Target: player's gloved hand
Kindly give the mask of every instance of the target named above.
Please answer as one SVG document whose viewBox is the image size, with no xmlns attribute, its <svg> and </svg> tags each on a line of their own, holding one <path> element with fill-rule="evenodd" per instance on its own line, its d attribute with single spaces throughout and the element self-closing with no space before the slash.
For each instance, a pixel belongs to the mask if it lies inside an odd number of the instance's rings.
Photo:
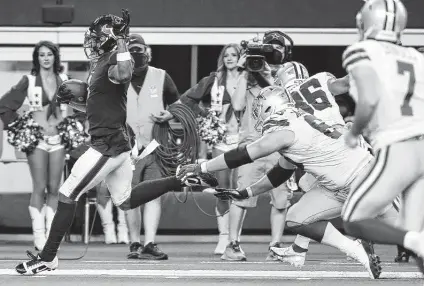
<svg viewBox="0 0 424 286">
<path fill-rule="evenodd" d="M 201 166 L 201 164 L 188 164 L 186 165 L 182 165 L 177 168 L 176 173 L 176 177 L 181 180 L 184 181 L 187 177 L 192 176 L 196 176 L 202 173 Z"/>
<path fill-rule="evenodd" d="M 128 37 L 129 33 L 130 14 L 128 10 L 126 9 L 122 9 L 122 18 L 116 16 L 112 17 L 112 29 L 111 33 L 114 38 L 117 39 L 124 39 Z"/>
<path fill-rule="evenodd" d="M 213 192 L 213 195 L 216 197 L 221 200 L 231 200 L 229 199 L 236 200 L 243 200 L 248 198 L 249 196 L 247 190 L 245 189 L 240 190 L 240 191 L 236 189 L 216 188 L 215 187 L 215 192 Z"/>
</svg>

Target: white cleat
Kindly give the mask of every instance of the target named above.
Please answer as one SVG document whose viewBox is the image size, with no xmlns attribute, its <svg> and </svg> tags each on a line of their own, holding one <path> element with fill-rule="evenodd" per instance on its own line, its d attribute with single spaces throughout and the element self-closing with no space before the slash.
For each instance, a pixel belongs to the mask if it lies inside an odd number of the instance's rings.
<svg viewBox="0 0 424 286">
<path fill-rule="evenodd" d="M 354 241 L 355 246 L 353 251 L 346 251 L 347 255 L 364 266 L 368 272 L 371 279 L 378 279 L 381 273 L 381 271 L 380 258 L 376 255 L 372 253 L 368 253 L 365 249 L 360 241 Z"/>
<path fill-rule="evenodd" d="M 23 275 L 35 275 L 40 272 L 46 271 L 50 271 L 55 270 L 58 266 L 58 259 L 56 255 L 52 262 L 43 261 L 39 255 L 35 256 L 31 252 L 27 251 L 27 253 L 30 258 L 30 260 L 19 264 L 15 267 L 16 272 Z"/>
<path fill-rule="evenodd" d="M 293 266 L 297 267 L 301 267 L 305 265 L 306 252 L 300 253 L 294 251 L 291 245 L 288 247 L 283 248 L 275 247 L 270 247 L 270 250 L 277 256 L 278 260 L 291 264 Z"/>
</svg>

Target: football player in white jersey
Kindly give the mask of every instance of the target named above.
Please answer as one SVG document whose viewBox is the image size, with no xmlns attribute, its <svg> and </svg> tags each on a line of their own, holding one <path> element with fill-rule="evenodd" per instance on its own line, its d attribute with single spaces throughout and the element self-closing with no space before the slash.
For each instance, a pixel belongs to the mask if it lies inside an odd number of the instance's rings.
<svg viewBox="0 0 424 286">
<path fill-rule="evenodd" d="M 349 74 L 351 95 L 357 102 L 353 126 L 345 137 L 346 145 L 356 149 L 358 138 L 361 133 L 368 138 L 376 154 L 376 160 L 370 169 L 355 181 L 353 189 L 343 209 L 343 218 L 346 230 L 349 234 L 383 244 L 395 244 L 403 246 L 418 255 L 418 265 L 424 274 L 422 261 L 424 254 L 424 137 L 424 57 L 416 49 L 401 47 L 401 36 L 407 24 L 407 11 L 400 0 L 368 0 L 357 15 L 357 26 L 361 40 L 347 48 L 343 55 L 343 65 Z M 402 194 L 401 221 L 402 229 L 372 219 L 379 211 L 399 194 Z"/>
<path fill-rule="evenodd" d="M 263 124 L 263 136 L 251 144 L 231 150 L 209 161 L 200 164 L 191 164 L 180 167 L 176 174 L 180 178 L 189 175 L 238 167 L 278 151 L 282 156 L 276 166 L 257 182 L 243 190 L 223 191 L 227 194 L 231 193 L 236 200 L 251 197 L 270 190 L 286 181 L 292 174 L 296 166 L 311 174 L 319 180 L 319 184 L 307 193 L 288 211 L 286 227 L 290 228 L 296 233 L 337 248 L 358 261 L 365 266 L 372 278 L 377 278 L 380 273 L 380 269 L 378 257 L 367 253 L 361 244 L 344 236 L 327 221 L 341 215 L 341 210 L 353 179 L 366 169 L 373 157 L 369 152 L 362 148 L 350 149 L 345 145 L 340 132 L 312 115 L 294 107 L 292 99 L 283 88 L 276 86 L 264 88 L 257 98 L 255 113 L 259 116 Z M 313 204 L 317 205 L 315 214 L 305 217 L 302 211 Z M 328 202 L 320 210 L 317 203 L 325 200 Z"/>
<path fill-rule="evenodd" d="M 327 124 L 340 130 L 345 124 L 344 120 L 340 113 L 338 104 L 336 102 L 334 96 L 348 92 L 349 88 L 349 81 L 347 76 L 337 79 L 331 74 L 327 72 L 322 72 L 309 77 L 309 73 L 305 66 L 298 62 L 292 61 L 284 64 L 276 73 L 276 84 L 286 89 L 295 102 L 295 107 L 299 108 L 313 115 Z M 278 256 L 281 261 L 291 263 L 293 266 L 300 267 L 304 265 L 307 251 L 308 251 L 310 239 L 301 235 L 297 235 L 292 245 L 288 247 L 278 248 L 274 247 L 273 250 Z M 306 192 L 312 189 L 317 183 L 317 179 L 310 174 L 306 173 L 299 179 L 299 187 Z M 316 213 L 313 208 L 308 208 L 302 212 L 307 217 Z M 327 198 L 324 202 L 320 202 L 320 208 L 326 205 Z M 331 199 L 329 206 L 331 208 Z"/>
<path fill-rule="evenodd" d="M 287 62 L 277 72 L 277 78 L 276 83 L 286 89 L 296 103 L 295 107 L 305 111 L 311 114 L 330 125 L 344 125 L 344 120 L 340 113 L 338 105 L 334 97 L 335 96 L 348 92 L 349 88 L 349 81 L 348 76 L 341 78 L 337 78 L 329 72 L 321 72 L 309 77 L 307 69 L 301 63 L 295 62 Z"/>
</svg>

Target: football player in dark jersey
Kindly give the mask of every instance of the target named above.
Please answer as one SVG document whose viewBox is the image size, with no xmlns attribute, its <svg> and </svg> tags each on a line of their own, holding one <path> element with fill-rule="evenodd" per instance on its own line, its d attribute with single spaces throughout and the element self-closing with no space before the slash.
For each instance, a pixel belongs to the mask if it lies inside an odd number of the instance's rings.
<svg viewBox="0 0 424 286">
<path fill-rule="evenodd" d="M 91 65 L 88 80 L 88 95 L 86 105 L 86 113 L 89 124 L 89 134 L 91 138 L 90 148 L 77 160 L 69 176 L 59 190 L 59 203 L 46 244 L 41 252 L 37 256 L 29 252 L 30 260 L 17 265 L 15 269 L 18 273 L 25 275 L 33 275 L 43 271 L 56 269 L 58 265 L 57 251 L 64 235 L 71 226 L 76 208 L 76 202 L 80 196 L 97 185 L 104 180 L 107 184 L 114 204 L 124 210 L 132 209 L 157 197 L 170 190 L 180 191 L 182 186 L 191 184 L 187 181 L 183 182 L 175 177 L 170 177 L 152 181 L 146 181 L 132 189 L 131 184 L 133 174 L 130 156 L 131 145 L 126 126 L 126 117 L 127 91 L 132 75 L 134 61 L 128 51 L 127 40 L 129 33 L 129 14 L 127 10 L 123 10 L 123 18 L 112 15 L 104 15 L 97 18 L 90 26 L 85 34 L 84 48 Z M 59 88 L 58 100 L 62 103 L 70 103 L 70 98 L 82 96 L 75 94 L 62 95 L 60 91 L 73 93 L 67 88 Z M 201 185 L 201 179 L 193 178 L 196 185 Z"/>
</svg>

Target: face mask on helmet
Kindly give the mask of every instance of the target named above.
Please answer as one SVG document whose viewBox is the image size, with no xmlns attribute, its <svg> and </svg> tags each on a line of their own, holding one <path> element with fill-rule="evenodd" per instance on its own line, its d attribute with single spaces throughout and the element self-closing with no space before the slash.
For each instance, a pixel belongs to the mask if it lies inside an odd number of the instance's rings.
<svg viewBox="0 0 424 286">
<path fill-rule="evenodd" d="M 276 84 L 285 88 L 289 90 L 303 83 L 307 79 L 309 78 L 309 74 L 306 68 L 303 64 L 296 62 L 288 62 L 283 65 L 276 73 Z"/>
<path fill-rule="evenodd" d="M 84 51 L 88 59 L 94 59 L 100 56 L 105 53 L 109 52 L 116 48 L 116 41 L 109 32 L 112 26 L 112 17 L 118 17 L 113 15 L 104 15 L 99 17 L 91 24 L 89 28 L 86 32 L 84 37 L 84 41 L 83 48 L 84 46 Z"/>
</svg>

